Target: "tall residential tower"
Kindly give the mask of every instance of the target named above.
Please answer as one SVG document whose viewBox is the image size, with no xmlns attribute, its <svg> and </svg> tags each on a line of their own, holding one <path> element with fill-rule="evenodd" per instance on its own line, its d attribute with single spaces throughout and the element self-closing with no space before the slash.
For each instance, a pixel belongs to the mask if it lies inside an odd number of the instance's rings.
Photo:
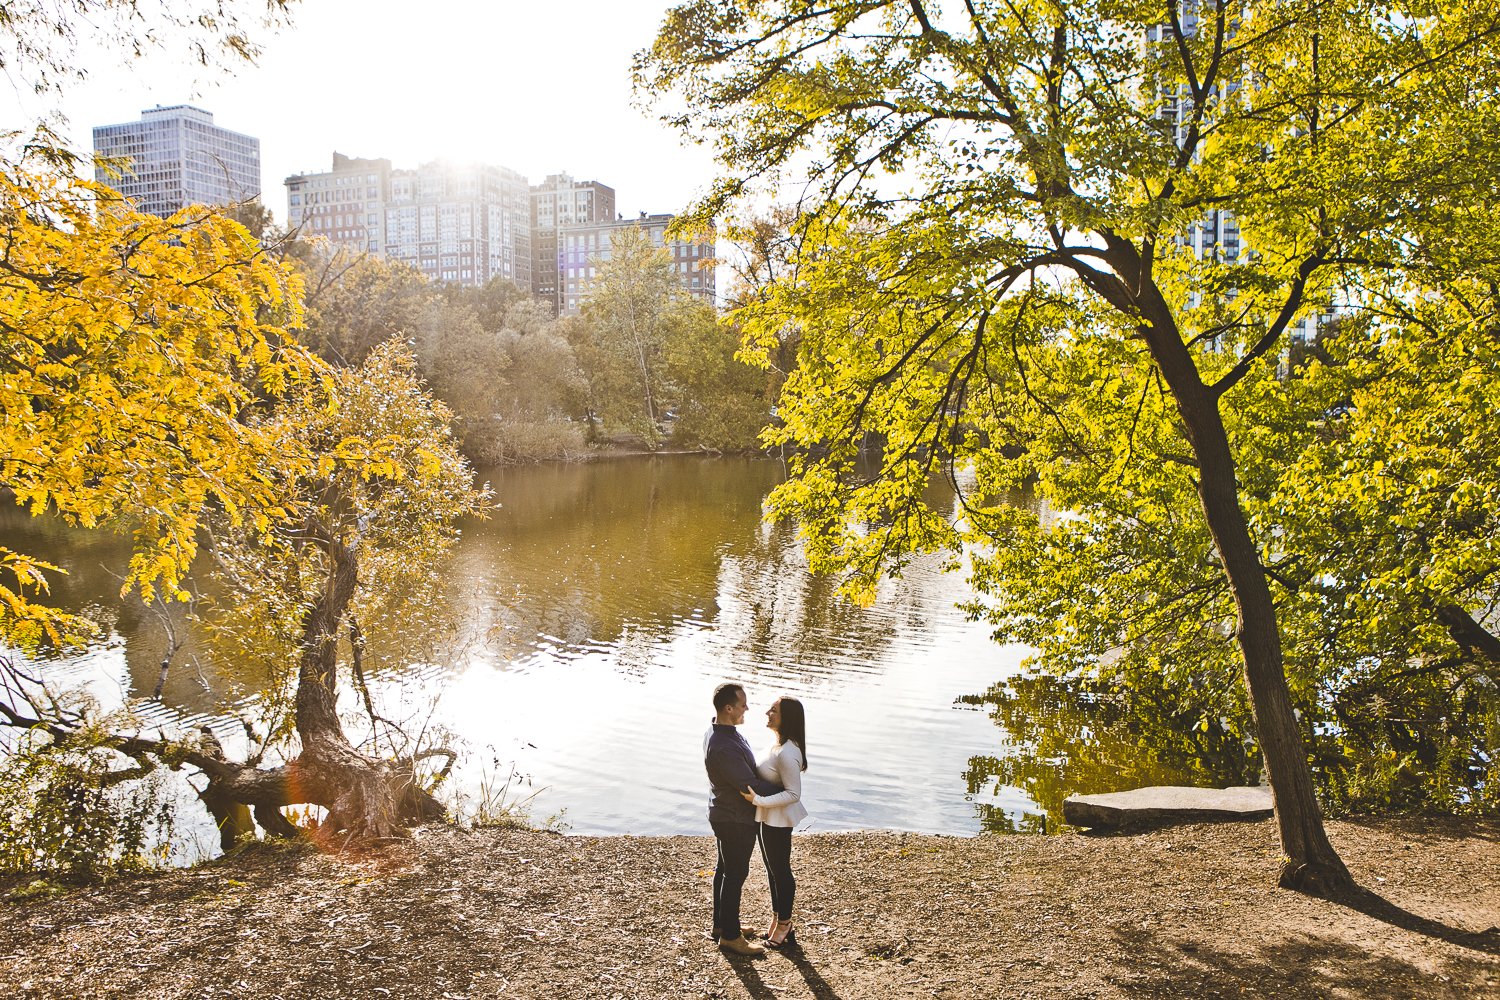
<svg viewBox="0 0 1500 1000">
<path fill-rule="evenodd" d="M 567 174 L 548 175 L 544 183 L 531 187 L 531 215 L 533 248 L 532 291 L 535 296 L 551 304 L 555 315 L 561 315 L 565 308 L 565 298 L 560 278 L 562 250 L 559 244 L 559 234 L 565 227 L 605 223 L 615 218 L 615 190 L 597 181 L 576 182 Z"/>
<path fill-rule="evenodd" d="M 499 277 L 551 304 L 557 316 L 577 313 L 596 272 L 597 261 L 610 258 L 613 233 L 638 226 L 669 253 L 681 288 L 713 304 L 716 293 L 714 271 L 707 265 L 714 254 L 714 240 L 668 240 L 665 233 L 674 216 L 641 214 L 636 220 L 617 216 L 615 189 L 596 181 L 577 181 L 565 173 L 551 175 L 533 187 L 524 176 L 508 168 L 479 164 L 428 163 L 414 170 L 392 168 L 390 160 L 353 158 L 334 152 L 331 171 L 287 176 L 288 225 L 309 238 L 324 238 L 335 246 L 409 263 L 431 280 L 477 287 Z"/>
<path fill-rule="evenodd" d="M 256 138 L 216 126 L 211 113 L 185 104 L 144 110 L 140 121 L 93 128 L 93 144 L 96 155 L 130 160 L 123 176 L 112 178 L 105 169 L 96 168 L 96 179 L 134 202 L 138 210 L 163 217 L 192 204 L 221 206 L 260 198 L 261 190 L 260 142 Z"/>
</svg>

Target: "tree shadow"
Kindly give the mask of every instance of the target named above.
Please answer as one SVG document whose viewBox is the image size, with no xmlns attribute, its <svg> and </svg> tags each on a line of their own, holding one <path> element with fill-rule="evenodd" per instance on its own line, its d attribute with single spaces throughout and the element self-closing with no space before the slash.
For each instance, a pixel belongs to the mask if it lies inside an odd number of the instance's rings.
<svg viewBox="0 0 1500 1000">
<path fill-rule="evenodd" d="M 1120 952 L 1111 962 L 1111 977 L 1124 994 L 1149 1000 L 1197 1000 L 1205 996 L 1238 995 L 1288 997 L 1375 996 L 1471 997 L 1474 985 L 1495 972 L 1494 963 L 1476 956 L 1447 959 L 1437 976 L 1428 964 L 1420 965 L 1387 955 L 1372 954 L 1358 942 L 1306 934 L 1260 945 L 1248 953 L 1228 951 L 1191 940 L 1171 940 L 1152 930 L 1118 928 L 1112 932 Z"/>
<path fill-rule="evenodd" d="M 1372 830 L 1384 834 L 1392 834 L 1419 839 L 1479 840 L 1490 842 L 1500 842 L 1500 822 L 1461 816 L 1419 814 L 1410 816 L 1370 815 L 1351 815 L 1338 818 L 1339 824 Z"/>
<path fill-rule="evenodd" d="M 1451 926 L 1434 919 L 1415 914 L 1395 904 L 1369 889 L 1357 886 L 1353 891 L 1332 898 L 1328 901 L 1346 907 L 1374 919 L 1406 931 L 1446 942 L 1452 945 L 1500 957 L 1500 927 L 1491 927 L 1481 931 L 1473 931 Z"/>
</svg>

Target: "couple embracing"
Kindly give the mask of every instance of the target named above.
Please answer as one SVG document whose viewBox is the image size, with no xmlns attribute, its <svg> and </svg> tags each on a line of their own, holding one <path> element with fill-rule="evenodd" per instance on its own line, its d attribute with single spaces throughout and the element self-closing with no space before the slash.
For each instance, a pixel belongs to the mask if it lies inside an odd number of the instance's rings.
<svg viewBox="0 0 1500 1000">
<path fill-rule="evenodd" d="M 748 940 L 739 923 L 741 895 L 755 844 L 759 842 L 767 871 L 773 912 L 765 940 L 768 947 L 795 946 L 791 912 L 796 888 L 791 866 L 791 829 L 808 814 L 801 802 L 801 772 L 806 769 L 805 718 L 802 703 L 790 697 L 777 698 L 766 713 L 768 726 L 776 735 L 775 744 L 758 763 L 736 727 L 743 723 L 748 707 L 744 687 L 726 682 L 714 691 L 715 718 L 704 740 L 705 764 L 711 786 L 709 821 L 717 841 L 717 859 L 713 883 L 713 936 L 722 950 L 741 955 L 763 955 L 766 947 Z"/>
</svg>

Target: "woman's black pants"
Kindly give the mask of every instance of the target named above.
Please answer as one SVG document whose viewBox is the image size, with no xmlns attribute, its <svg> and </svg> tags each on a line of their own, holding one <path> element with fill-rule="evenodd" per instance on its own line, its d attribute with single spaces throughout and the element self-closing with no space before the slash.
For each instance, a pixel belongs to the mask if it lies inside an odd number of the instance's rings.
<svg viewBox="0 0 1500 1000">
<path fill-rule="evenodd" d="M 792 828 L 773 826 L 760 822 L 758 835 L 762 856 L 766 866 L 773 909 L 778 918 L 783 921 L 790 920 L 792 915 L 796 886 L 791 864 Z"/>
</svg>

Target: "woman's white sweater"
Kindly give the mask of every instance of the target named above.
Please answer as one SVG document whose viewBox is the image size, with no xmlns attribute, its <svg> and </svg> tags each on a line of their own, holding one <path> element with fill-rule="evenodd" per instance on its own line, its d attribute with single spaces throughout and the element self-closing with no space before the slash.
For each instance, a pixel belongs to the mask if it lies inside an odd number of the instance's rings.
<svg viewBox="0 0 1500 1000">
<path fill-rule="evenodd" d="M 794 827 L 809 814 L 801 800 L 801 787 L 803 756 L 796 744 L 789 741 L 772 747 L 757 764 L 757 770 L 764 780 L 777 782 L 784 790 L 772 795 L 756 795 L 753 800 L 756 810 L 756 821 L 778 827 Z"/>
</svg>

